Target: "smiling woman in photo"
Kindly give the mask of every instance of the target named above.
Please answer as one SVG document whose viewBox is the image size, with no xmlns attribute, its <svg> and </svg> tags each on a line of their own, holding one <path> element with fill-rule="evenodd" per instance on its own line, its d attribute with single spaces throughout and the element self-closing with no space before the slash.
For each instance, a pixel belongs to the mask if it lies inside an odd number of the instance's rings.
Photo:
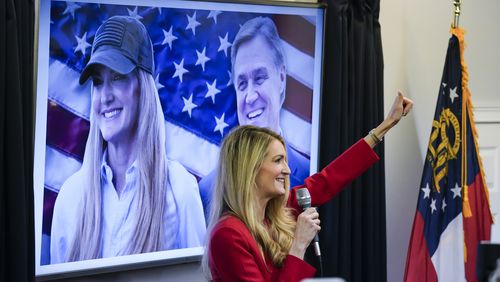
<svg viewBox="0 0 500 282">
<path fill-rule="evenodd" d="M 205 222 L 196 179 L 180 164 L 166 158 L 164 118 L 153 76 L 154 70 L 154 60 L 152 44 L 148 32 L 142 23 L 131 17 L 115 16 L 104 22 L 96 33 L 92 48 L 92 55 L 80 78 L 81 85 L 91 78 L 92 84 L 90 130 L 86 145 L 82 167 L 64 183 L 55 203 L 51 234 L 51 263 L 83 260 L 201 246 L 205 235 Z"/>
</svg>

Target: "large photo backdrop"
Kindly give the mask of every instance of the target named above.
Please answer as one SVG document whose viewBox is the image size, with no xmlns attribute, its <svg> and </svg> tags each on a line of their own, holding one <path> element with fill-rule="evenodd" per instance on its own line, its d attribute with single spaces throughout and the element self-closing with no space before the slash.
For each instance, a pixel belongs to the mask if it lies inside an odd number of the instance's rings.
<svg viewBox="0 0 500 282">
<path fill-rule="evenodd" d="M 203 237 L 210 202 L 211 188 L 215 178 L 214 172 L 222 139 L 234 127 L 240 124 L 252 124 L 269 127 L 283 135 L 287 141 L 292 185 L 297 184 L 317 168 L 318 137 L 323 25 L 323 10 L 317 8 L 182 1 L 116 1 L 86 2 L 42 1 L 40 9 L 38 60 L 35 165 L 35 191 L 37 275 L 43 275 L 159 260 L 179 261 L 179 258 L 201 254 L 204 238 L 186 239 L 189 243 L 174 243 L 160 251 L 123 256 L 119 250 L 116 256 L 99 255 L 96 259 L 70 262 L 54 258 L 54 243 L 52 236 L 54 207 L 62 186 L 75 198 L 74 206 L 80 206 L 79 193 L 68 179 L 76 173 L 84 176 L 82 165 L 91 126 L 92 96 L 92 78 L 80 85 L 80 74 L 89 61 L 96 32 L 103 22 L 114 16 L 125 16 L 136 19 L 146 27 L 153 46 L 155 68 L 152 74 L 164 115 L 166 158 L 177 164 L 180 175 L 193 180 L 194 190 L 180 192 L 193 208 L 190 216 L 199 217 L 194 228 Z M 284 58 L 284 70 L 281 74 L 273 48 L 240 48 L 250 53 L 244 58 L 230 58 L 236 36 L 246 22 L 257 19 L 275 26 L 279 35 L 280 51 Z M 134 214 L 139 207 L 133 205 L 126 207 L 123 224 Z M 72 234 L 79 224 L 76 218 L 70 224 L 63 226 L 64 232 Z M 266 68 L 276 67 L 279 74 L 274 82 L 271 74 L 265 72 Z M 164 229 L 179 228 L 183 219 L 179 219 L 175 225 Z M 178 211 L 184 204 L 172 200 Z M 271 60 L 261 60 L 268 52 Z M 56 248 L 68 248 L 64 242 Z M 147 150 L 139 143 L 138 150 Z M 195 206 L 199 206 L 201 212 L 197 214 Z M 101 203 L 102 210 L 106 210 L 105 203 Z M 275 86 L 281 82 L 283 87 Z"/>
</svg>

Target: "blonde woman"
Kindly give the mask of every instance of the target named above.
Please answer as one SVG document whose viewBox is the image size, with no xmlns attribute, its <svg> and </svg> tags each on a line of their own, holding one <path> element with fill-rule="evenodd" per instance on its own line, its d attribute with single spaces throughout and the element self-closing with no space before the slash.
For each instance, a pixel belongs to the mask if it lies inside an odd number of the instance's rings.
<svg viewBox="0 0 500 282">
<path fill-rule="evenodd" d="M 307 247 L 320 228 L 319 215 L 313 207 L 301 212 L 296 199 L 296 189 L 306 186 L 310 192 L 313 206 L 318 206 L 328 201 L 348 183 L 357 177 L 379 159 L 372 149 L 390 128 L 412 109 L 412 101 L 398 94 L 387 118 L 364 138 L 360 140 L 320 172 L 307 178 L 304 184 L 289 191 L 289 180 L 290 170 L 287 163 L 286 147 L 283 138 L 272 130 L 251 126 L 241 126 L 230 133 L 223 142 L 221 149 L 218 170 L 218 177 L 213 197 L 208 246 L 202 262 L 202 267 L 209 278 L 215 281 L 298 281 L 314 275 L 315 269 L 302 260 Z"/>
<path fill-rule="evenodd" d="M 116 16 L 105 21 L 97 31 L 93 44 L 91 58 L 80 77 L 80 84 L 92 78 L 92 87 L 90 128 L 82 168 L 64 183 L 55 203 L 51 234 L 51 263 L 57 263 L 200 246 L 204 243 L 205 225 L 203 211 L 195 178 L 178 163 L 167 159 L 165 151 L 165 137 L 164 118 L 153 76 L 154 66 L 152 43 L 144 25 L 132 17 Z"/>
</svg>

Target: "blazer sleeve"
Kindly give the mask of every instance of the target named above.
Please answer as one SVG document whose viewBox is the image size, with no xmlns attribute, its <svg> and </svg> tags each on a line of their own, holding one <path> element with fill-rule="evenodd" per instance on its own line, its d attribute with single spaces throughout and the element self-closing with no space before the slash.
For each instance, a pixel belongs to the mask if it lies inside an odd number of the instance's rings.
<svg viewBox="0 0 500 282">
<path fill-rule="evenodd" d="M 298 211 L 300 208 L 298 205 L 296 197 L 296 190 L 307 186 L 310 193 L 312 202 L 312 206 L 319 206 L 325 203 L 334 197 L 338 193 L 348 184 L 358 177 L 380 159 L 364 139 L 361 139 L 343 153 L 329 164 L 321 171 L 305 179 L 304 185 L 294 187 L 290 193 L 288 201 L 288 206 Z"/>
<path fill-rule="evenodd" d="M 303 279 L 315 277 L 316 269 L 301 259 L 292 255 L 287 255 L 286 259 L 285 259 L 283 267 L 274 272 L 272 276 L 271 281 L 284 281 L 282 282 L 289 281 L 294 282 L 294 281 L 298 282 L 303 280 Z"/>
</svg>

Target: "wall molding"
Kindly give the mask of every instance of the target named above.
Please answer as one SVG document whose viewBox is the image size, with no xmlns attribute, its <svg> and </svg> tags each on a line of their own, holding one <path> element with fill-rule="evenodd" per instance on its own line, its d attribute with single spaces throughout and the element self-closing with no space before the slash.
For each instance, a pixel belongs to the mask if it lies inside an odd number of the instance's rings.
<svg viewBox="0 0 500 282">
<path fill-rule="evenodd" d="M 475 123 L 500 123 L 500 106 L 498 107 L 488 107 L 485 106 L 481 107 L 474 107 L 473 111 Z"/>
</svg>

